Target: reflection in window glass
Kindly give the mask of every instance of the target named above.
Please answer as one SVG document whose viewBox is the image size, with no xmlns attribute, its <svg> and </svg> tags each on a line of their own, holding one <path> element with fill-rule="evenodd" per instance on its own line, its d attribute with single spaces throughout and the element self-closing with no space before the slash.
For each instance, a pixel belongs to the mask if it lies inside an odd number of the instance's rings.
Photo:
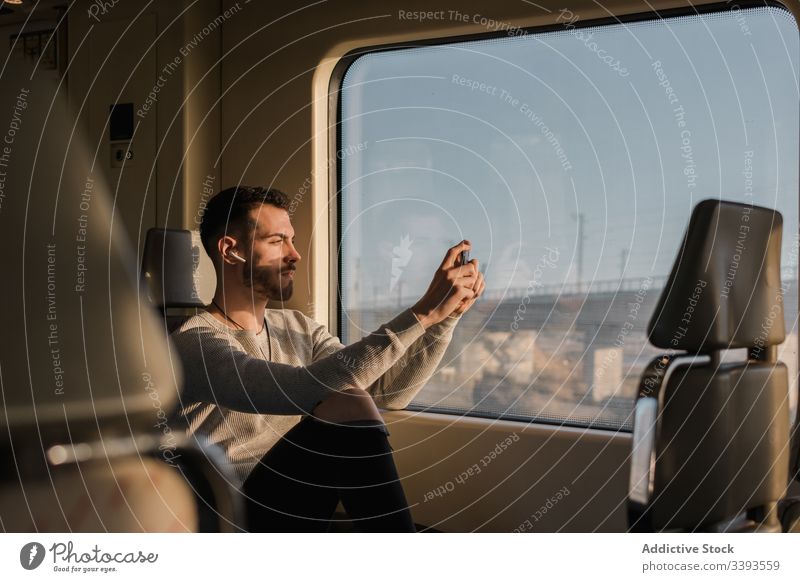
<svg viewBox="0 0 800 582">
<path fill-rule="evenodd" d="M 784 214 L 783 279 L 791 282 L 785 301 L 788 339 L 779 352 L 791 371 L 793 395 L 797 393 L 798 71 L 798 33 L 793 17 L 782 8 L 759 8 L 589 28 L 566 25 L 556 32 L 508 35 L 504 38 L 375 52 L 356 59 L 342 83 L 340 140 L 341 334 L 345 343 L 353 342 L 420 298 L 447 248 L 463 238 L 471 240 L 489 285 L 486 295 L 461 321 L 439 371 L 414 401 L 416 405 L 438 409 L 603 427 L 630 427 L 632 404 L 642 368 L 658 352 L 647 343 L 646 326 L 672 264 L 693 206 L 704 198 L 721 198 L 777 208 Z"/>
</svg>

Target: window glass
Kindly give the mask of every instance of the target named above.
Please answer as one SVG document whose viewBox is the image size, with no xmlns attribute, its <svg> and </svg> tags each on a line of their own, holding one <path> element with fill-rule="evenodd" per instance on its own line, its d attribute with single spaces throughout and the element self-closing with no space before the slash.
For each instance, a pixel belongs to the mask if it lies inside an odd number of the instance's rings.
<svg viewBox="0 0 800 582">
<path fill-rule="evenodd" d="M 783 279 L 790 283 L 785 301 L 788 338 L 779 355 L 789 365 L 794 403 L 797 390 L 798 139 L 798 31 L 793 17 L 782 8 L 758 8 L 582 28 L 580 18 L 563 10 L 558 31 L 528 32 L 512 28 L 501 38 L 372 52 L 355 60 L 342 80 L 340 122 L 340 332 L 345 343 L 355 341 L 420 298 L 448 247 L 465 238 L 473 242 L 472 256 L 479 259 L 489 287 L 483 299 L 461 320 L 439 370 L 413 402 L 424 408 L 610 428 L 630 428 L 633 399 L 643 367 L 658 351 L 647 343 L 646 325 L 669 272 L 694 205 L 705 198 L 721 198 L 777 208 L 784 215 Z"/>
</svg>

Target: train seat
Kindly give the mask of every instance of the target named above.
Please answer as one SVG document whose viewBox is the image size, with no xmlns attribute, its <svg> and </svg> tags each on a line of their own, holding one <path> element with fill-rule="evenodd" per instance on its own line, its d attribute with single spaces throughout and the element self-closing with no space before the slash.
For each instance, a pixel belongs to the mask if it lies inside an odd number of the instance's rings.
<svg viewBox="0 0 800 582">
<path fill-rule="evenodd" d="M 7 340 L 0 355 L 0 386 L 4 410 L 0 418 L 0 526 L 5 531 L 28 532 L 165 531 L 238 530 L 238 502 L 221 487 L 225 475 L 170 429 L 166 418 L 177 402 L 182 373 L 178 363 L 170 360 L 167 338 L 152 310 L 144 308 L 136 275 L 136 261 L 115 215 L 111 191 L 102 176 L 95 173 L 91 150 L 74 127 L 75 120 L 54 83 L 26 69 L 15 77 L 26 80 L 25 130 L 18 133 L 14 146 L 19 153 L 5 175 L 5 198 L 0 215 L 0 235 L 6 252 L 0 254 L 0 268 L 7 278 L 0 292 L 3 307 L 0 319 Z M 205 484 L 216 492 L 215 521 L 211 524 L 197 498 L 195 484 L 186 473 L 201 474 Z M 18 99 L 18 88 L 5 85 L 0 86 L 0 108 L 10 112 Z"/>
<path fill-rule="evenodd" d="M 642 377 L 636 403 L 628 506 L 631 531 L 781 531 L 776 505 L 786 492 L 789 476 L 790 428 L 787 367 L 776 360 L 777 348 L 785 336 L 780 266 L 782 218 L 779 212 L 767 208 L 708 199 L 695 207 L 679 253 L 648 327 L 650 343 L 668 351 L 653 360 Z M 745 349 L 748 355 L 737 362 L 723 356 L 723 350 Z"/>
<path fill-rule="evenodd" d="M 188 317 L 179 310 L 205 307 L 205 303 L 201 300 L 198 285 L 201 249 L 194 245 L 190 231 L 181 229 L 159 228 L 150 228 L 146 234 L 141 267 L 141 279 L 144 292 L 149 303 L 155 307 L 161 315 L 168 333 L 174 331 Z"/>
</svg>

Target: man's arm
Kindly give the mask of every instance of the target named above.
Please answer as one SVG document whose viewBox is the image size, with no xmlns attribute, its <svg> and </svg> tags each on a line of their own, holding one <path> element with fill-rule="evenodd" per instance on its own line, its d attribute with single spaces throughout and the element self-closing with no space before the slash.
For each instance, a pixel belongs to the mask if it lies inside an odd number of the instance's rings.
<svg viewBox="0 0 800 582">
<path fill-rule="evenodd" d="M 403 409 L 410 403 L 434 373 L 452 338 L 453 331 L 461 315 L 451 315 L 443 321 L 428 328 L 423 336 L 416 340 L 396 362 L 367 389 L 379 407 L 387 409 Z M 337 337 L 331 335 L 325 326 L 308 319 L 309 324 L 313 327 L 312 336 L 313 342 L 313 360 L 332 356 L 344 360 L 344 346 Z M 365 367 L 363 363 L 348 360 L 347 364 L 357 371 Z"/>
<path fill-rule="evenodd" d="M 470 250 L 471 244 L 465 240 L 449 249 L 424 295 L 408 312 L 428 331 L 410 346 L 405 355 L 388 368 L 367 388 L 378 406 L 391 409 L 405 408 L 430 378 L 441 360 L 452 337 L 453 330 L 461 315 L 469 310 L 485 289 L 484 276 L 478 271 L 478 261 L 474 259 L 468 263 L 456 267 L 456 261 L 462 252 Z M 372 363 L 364 360 L 348 360 L 345 347 L 322 326 L 308 319 L 314 348 L 312 359 L 319 357 L 337 357 L 359 372 L 369 373 Z"/>
<path fill-rule="evenodd" d="M 306 366 L 294 366 L 272 362 L 249 355 L 227 332 L 202 325 L 185 329 L 172 335 L 172 342 L 182 361 L 185 379 L 184 406 L 192 402 L 206 402 L 240 412 L 286 415 L 310 414 L 318 403 L 331 394 L 350 388 L 367 389 L 390 368 L 426 331 L 409 309 L 361 340 L 327 357 L 323 357 Z M 349 362 L 364 362 L 363 369 L 354 368 Z"/>
</svg>

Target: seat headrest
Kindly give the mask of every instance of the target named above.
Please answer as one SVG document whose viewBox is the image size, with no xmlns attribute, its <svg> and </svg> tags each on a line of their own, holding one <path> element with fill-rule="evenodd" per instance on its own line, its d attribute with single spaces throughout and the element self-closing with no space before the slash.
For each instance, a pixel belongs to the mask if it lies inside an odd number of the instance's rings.
<svg viewBox="0 0 800 582">
<path fill-rule="evenodd" d="M 196 282 L 196 275 L 199 262 L 199 248 L 196 254 L 192 242 L 192 235 L 189 230 L 152 228 L 147 232 L 142 261 L 142 281 L 149 301 L 158 308 L 202 307 L 206 304 L 199 298 Z"/>
<path fill-rule="evenodd" d="M 695 207 L 676 260 L 648 327 L 650 342 L 660 348 L 699 353 L 731 348 L 763 347 L 780 344 L 785 338 L 783 294 L 780 278 L 782 216 L 777 210 L 719 200 L 704 200 Z"/>
<path fill-rule="evenodd" d="M 175 404 L 182 375 L 177 357 L 171 360 L 166 335 L 152 310 L 140 303 L 136 258 L 129 245 L 120 217 L 112 215 L 112 192 L 98 167 L 105 158 L 91 159 L 98 147 L 88 145 L 54 82 L 26 70 L 5 73 L 0 88 L 0 110 L 13 116 L 14 127 L 10 129 L 7 116 L 0 132 L 13 142 L 3 149 L 0 216 L 0 270 L 4 282 L 0 287 L 0 326 L 3 330 L 0 368 L 5 411 L 0 417 L 0 443 L 10 438 L 20 442 L 22 433 L 33 433 L 35 443 L 95 438 L 138 429 L 152 431 Z"/>
</svg>

